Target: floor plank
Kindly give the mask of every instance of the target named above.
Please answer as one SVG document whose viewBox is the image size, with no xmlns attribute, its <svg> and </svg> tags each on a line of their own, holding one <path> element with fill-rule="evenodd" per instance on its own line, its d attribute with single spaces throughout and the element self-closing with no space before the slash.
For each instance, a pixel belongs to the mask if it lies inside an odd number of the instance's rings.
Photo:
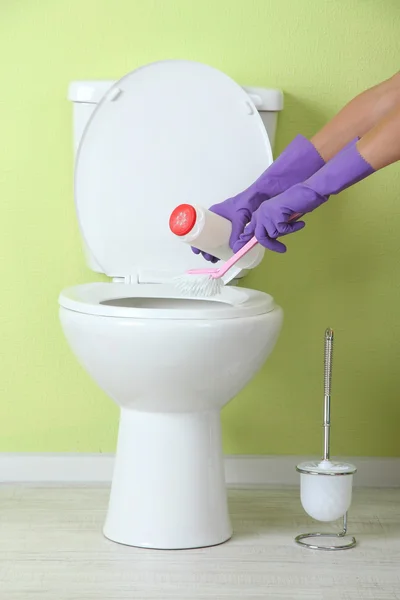
<svg viewBox="0 0 400 600">
<path fill-rule="evenodd" d="M 34 487 L 30 486 L 2 485 L 0 491 L 0 600 L 122 600 L 136 598 L 142 600 L 183 600 L 217 598 L 222 600 L 262 598 L 297 600 L 400 600 L 400 490 L 355 490 L 349 521 L 349 530 L 357 536 L 359 546 L 347 552 L 329 553 L 310 551 L 296 546 L 292 539 L 299 532 L 319 529 L 302 511 L 296 489 L 238 489 L 229 491 L 230 507 L 235 533 L 232 541 L 217 547 L 198 550 L 163 552 L 119 546 L 103 538 L 101 533 L 109 492 L 105 486 Z"/>
</svg>

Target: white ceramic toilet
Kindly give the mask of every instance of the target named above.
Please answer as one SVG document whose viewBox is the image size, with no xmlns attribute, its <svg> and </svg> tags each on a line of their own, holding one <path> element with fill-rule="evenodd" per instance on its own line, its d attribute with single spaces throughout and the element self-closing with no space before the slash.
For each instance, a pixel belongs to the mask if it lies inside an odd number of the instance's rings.
<svg viewBox="0 0 400 600">
<path fill-rule="evenodd" d="M 227 285 L 221 294 L 211 299 L 181 297 L 171 280 L 185 270 L 202 266 L 204 261 L 169 232 L 168 219 L 173 207 L 186 201 L 207 206 L 231 196 L 247 187 L 272 161 L 271 144 L 274 136 L 277 112 L 282 108 L 282 93 L 276 90 L 244 89 L 221 72 L 201 64 L 185 61 L 164 61 L 138 69 L 116 82 L 76 82 L 71 85 L 69 98 L 73 101 L 76 157 L 75 178 L 76 209 L 90 269 L 110 276 L 110 283 L 92 283 L 65 289 L 60 296 L 60 322 L 71 349 L 88 373 L 121 408 L 118 443 L 108 512 L 104 529 L 105 536 L 119 543 L 149 548 L 172 549 L 201 547 L 222 543 L 232 536 L 226 498 L 219 412 L 256 374 L 273 349 L 282 325 L 283 313 L 267 293 Z"/>
</svg>

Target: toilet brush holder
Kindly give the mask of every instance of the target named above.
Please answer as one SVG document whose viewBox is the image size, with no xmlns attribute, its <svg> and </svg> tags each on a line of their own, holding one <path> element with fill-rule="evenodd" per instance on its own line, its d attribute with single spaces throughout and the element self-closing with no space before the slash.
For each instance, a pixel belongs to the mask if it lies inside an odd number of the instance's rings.
<svg viewBox="0 0 400 600">
<path fill-rule="evenodd" d="M 354 465 L 342 463 L 336 463 L 329 461 L 318 463 L 301 463 L 295 468 L 300 474 L 301 504 L 308 515 L 319 522 L 333 522 L 342 517 L 342 529 L 337 533 L 331 533 L 311 532 L 298 535 L 295 539 L 296 543 L 311 549 L 336 551 L 353 548 L 356 544 L 356 539 L 347 535 L 347 525 L 348 511 L 351 505 L 353 476 L 357 469 Z M 343 543 L 337 544 L 319 543 L 312 543 L 312 538 L 336 538 L 343 539 Z"/>
<path fill-rule="evenodd" d="M 356 471 L 356 467 L 349 463 L 330 461 L 331 398 L 332 359 L 334 335 L 332 329 L 327 329 L 325 333 L 324 358 L 324 444 L 323 459 L 320 461 L 300 463 L 295 469 L 300 473 L 300 482 L 301 502 L 306 513 L 314 519 L 321 522 L 332 522 L 342 518 L 342 527 L 339 533 L 325 533 L 317 532 L 300 534 L 295 539 L 296 543 L 310 549 L 330 551 L 344 550 L 353 548 L 357 543 L 355 537 L 347 535 L 347 519 L 352 497 L 353 476 Z M 326 540 L 334 538 L 344 541 L 342 543 L 329 544 L 329 542 L 311 543 L 313 538 L 322 538 Z"/>
</svg>

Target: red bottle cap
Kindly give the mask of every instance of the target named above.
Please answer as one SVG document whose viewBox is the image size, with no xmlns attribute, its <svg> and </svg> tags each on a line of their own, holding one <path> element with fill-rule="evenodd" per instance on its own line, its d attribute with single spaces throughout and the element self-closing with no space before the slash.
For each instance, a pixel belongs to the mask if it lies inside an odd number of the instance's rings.
<svg viewBox="0 0 400 600">
<path fill-rule="evenodd" d="M 179 236 L 183 236 L 189 233 L 193 228 L 196 222 L 197 217 L 195 208 L 191 205 L 187 204 L 182 204 L 177 207 L 174 210 L 171 214 L 169 221 L 169 225 L 170 229 L 175 235 Z"/>
</svg>

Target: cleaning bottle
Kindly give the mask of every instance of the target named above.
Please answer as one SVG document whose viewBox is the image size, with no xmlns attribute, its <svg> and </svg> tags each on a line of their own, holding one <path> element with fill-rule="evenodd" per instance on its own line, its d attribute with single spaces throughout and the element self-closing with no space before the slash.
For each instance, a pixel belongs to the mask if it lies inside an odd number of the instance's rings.
<svg viewBox="0 0 400 600">
<path fill-rule="evenodd" d="M 169 226 L 172 233 L 180 238 L 182 242 L 195 247 L 202 251 L 225 261 L 231 258 L 234 254 L 229 245 L 232 227 L 231 221 L 199 205 L 181 204 L 175 208 L 171 214 L 169 221 Z M 237 270 L 251 269 L 259 265 L 263 258 L 265 250 L 263 246 L 258 244 L 236 263 Z"/>
</svg>

